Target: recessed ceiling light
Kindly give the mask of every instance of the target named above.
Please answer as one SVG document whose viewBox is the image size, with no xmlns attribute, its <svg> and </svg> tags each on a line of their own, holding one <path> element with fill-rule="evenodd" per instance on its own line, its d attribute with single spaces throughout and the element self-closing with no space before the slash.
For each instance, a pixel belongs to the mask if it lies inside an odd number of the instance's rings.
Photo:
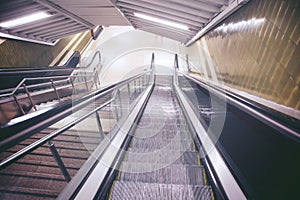
<svg viewBox="0 0 300 200">
<path fill-rule="evenodd" d="M 138 13 L 134 13 L 134 16 L 147 20 L 158 23 L 173 27 L 180 29 L 187 30 L 189 30 L 189 27 L 185 25 L 173 22 L 166 20 L 161 19 L 154 17 Z"/>
<path fill-rule="evenodd" d="M 0 27 L 7 28 L 12 28 L 21 25 L 29 23 L 43 19 L 51 16 L 52 15 L 46 12 L 41 11 L 25 16 L 24 16 L 14 19 L 4 22 L 0 23 Z"/>
</svg>

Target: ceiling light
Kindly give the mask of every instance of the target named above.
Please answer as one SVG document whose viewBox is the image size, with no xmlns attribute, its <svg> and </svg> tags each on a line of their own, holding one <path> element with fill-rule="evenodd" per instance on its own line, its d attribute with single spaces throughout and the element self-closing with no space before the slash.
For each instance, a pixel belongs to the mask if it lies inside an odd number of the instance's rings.
<svg viewBox="0 0 300 200">
<path fill-rule="evenodd" d="M 140 18 L 154 22 L 162 24 L 173 27 L 180 29 L 187 30 L 189 30 L 189 27 L 185 25 L 180 24 L 173 22 L 165 20 L 160 19 L 155 17 L 150 16 L 138 13 L 134 13 L 134 15 L 139 18 Z"/>
<path fill-rule="evenodd" d="M 10 28 L 25 24 L 40 20 L 51 16 L 52 15 L 46 12 L 40 11 L 42 12 L 38 12 L 25 16 L 24 16 L 14 19 L 4 22 L 0 23 L 0 27 L 6 28 Z"/>
</svg>

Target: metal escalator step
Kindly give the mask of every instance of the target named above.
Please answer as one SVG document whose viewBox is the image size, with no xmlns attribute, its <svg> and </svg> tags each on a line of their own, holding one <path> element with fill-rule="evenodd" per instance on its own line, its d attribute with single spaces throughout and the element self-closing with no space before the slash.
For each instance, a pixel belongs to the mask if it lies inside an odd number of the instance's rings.
<svg viewBox="0 0 300 200">
<path fill-rule="evenodd" d="M 166 129 L 156 130 L 161 127 L 159 125 L 157 126 L 152 125 L 155 131 L 151 130 L 149 130 L 149 127 L 144 127 L 140 128 L 139 125 L 135 131 L 134 138 L 133 137 L 134 141 L 136 139 L 164 139 L 168 140 L 176 138 L 184 139 L 189 140 L 191 139 L 189 132 L 186 130 L 174 130 Z"/>
<path fill-rule="evenodd" d="M 203 173 L 203 167 L 195 165 L 184 165 L 174 164 L 166 166 L 162 165 L 152 164 L 135 163 L 123 162 L 119 173 L 119 180 L 124 181 L 134 181 L 139 182 L 158 183 L 173 184 L 192 185 L 205 185 Z"/>
<path fill-rule="evenodd" d="M 188 186 L 184 185 L 164 184 L 145 183 L 139 182 L 115 181 L 110 195 L 110 199 L 113 200 L 158 200 L 156 199 L 163 200 L 185 199 L 192 200 L 208 200 L 213 199 L 211 192 L 210 187 L 206 186 Z"/>
<path fill-rule="evenodd" d="M 131 151 L 138 152 L 146 152 L 167 148 L 170 150 L 177 150 L 186 151 L 190 151 L 194 149 L 193 143 L 190 141 L 174 139 L 170 140 L 162 139 L 133 139 L 130 146 L 131 150 Z"/>
<path fill-rule="evenodd" d="M 198 165 L 199 163 L 199 153 L 195 151 L 183 151 L 185 152 L 179 151 L 172 151 L 167 149 L 145 153 L 132 152 L 131 148 L 130 147 L 127 151 L 127 155 L 125 156 L 124 161 L 139 163 L 140 162 L 144 163 L 163 164 L 181 164 L 194 165 Z"/>
</svg>

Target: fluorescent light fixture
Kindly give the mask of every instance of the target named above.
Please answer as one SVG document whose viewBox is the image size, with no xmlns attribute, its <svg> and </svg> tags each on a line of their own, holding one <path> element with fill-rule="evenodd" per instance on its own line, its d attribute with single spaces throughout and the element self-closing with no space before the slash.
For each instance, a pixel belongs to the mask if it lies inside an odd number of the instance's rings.
<svg viewBox="0 0 300 200">
<path fill-rule="evenodd" d="M 41 11 L 29 15 L 20 17 L 15 19 L 0 23 L 0 27 L 6 28 L 10 28 L 25 24 L 40 20 L 51 16 L 52 15 L 46 12 Z"/>
<path fill-rule="evenodd" d="M 147 20 L 158 23 L 173 27 L 180 29 L 187 30 L 189 30 L 189 27 L 185 25 L 180 24 L 173 22 L 165 20 L 160 19 L 155 17 L 150 16 L 138 13 L 134 13 L 134 16 Z"/>
</svg>

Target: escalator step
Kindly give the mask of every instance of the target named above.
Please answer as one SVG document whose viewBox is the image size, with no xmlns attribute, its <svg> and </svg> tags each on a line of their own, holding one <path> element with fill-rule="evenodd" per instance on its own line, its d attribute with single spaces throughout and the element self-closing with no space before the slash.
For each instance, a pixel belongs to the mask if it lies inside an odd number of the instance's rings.
<svg viewBox="0 0 300 200">
<path fill-rule="evenodd" d="M 132 162 L 136 163 L 163 164 L 179 164 L 194 165 L 198 165 L 200 164 L 199 153 L 195 151 L 183 151 L 185 152 L 180 151 L 160 150 L 147 153 L 138 153 L 132 152 L 132 151 L 130 147 L 127 151 L 128 151 L 127 155 L 125 156 L 124 161 Z"/>
<path fill-rule="evenodd" d="M 167 166 L 162 165 L 158 165 L 138 163 L 133 163 L 123 162 L 119 176 L 119 180 L 124 181 L 135 181 L 139 182 L 158 183 L 172 184 L 187 185 L 205 185 L 203 173 L 203 167 L 195 165 L 180 165 L 176 164 Z"/>
<path fill-rule="evenodd" d="M 206 186 L 188 186 L 184 185 L 162 184 L 157 184 L 147 183 L 135 182 L 119 181 L 115 181 L 110 195 L 110 200 L 155 200 L 159 199 L 160 200 L 183 199 L 196 200 L 208 200 L 213 199 L 210 187 Z"/>
</svg>

